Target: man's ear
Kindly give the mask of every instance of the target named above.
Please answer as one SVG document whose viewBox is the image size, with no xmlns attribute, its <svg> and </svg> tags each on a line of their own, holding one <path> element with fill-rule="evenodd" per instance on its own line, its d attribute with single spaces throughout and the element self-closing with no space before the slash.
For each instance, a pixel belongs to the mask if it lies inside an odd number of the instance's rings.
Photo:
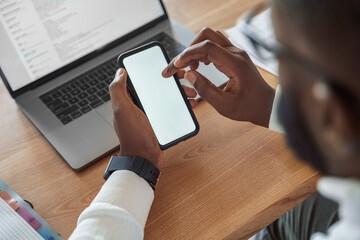
<svg viewBox="0 0 360 240">
<path fill-rule="evenodd" d="M 318 111 L 316 119 L 317 123 L 314 123 L 318 133 L 317 141 L 322 150 L 323 154 L 329 159 L 343 164 L 354 159 L 358 148 L 357 144 L 358 134 L 358 127 L 355 118 L 355 114 L 352 114 L 351 107 L 346 105 L 345 101 L 338 95 L 336 91 L 323 82 L 318 82 L 313 85 L 314 109 Z M 331 168 L 337 166 L 328 166 Z"/>
</svg>

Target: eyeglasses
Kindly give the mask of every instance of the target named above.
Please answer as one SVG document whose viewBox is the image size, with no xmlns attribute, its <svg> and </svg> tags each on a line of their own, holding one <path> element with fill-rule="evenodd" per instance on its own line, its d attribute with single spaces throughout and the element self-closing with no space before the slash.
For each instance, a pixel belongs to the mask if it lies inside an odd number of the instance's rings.
<svg viewBox="0 0 360 240">
<path fill-rule="evenodd" d="M 329 77 L 320 70 L 316 65 L 305 59 L 298 54 L 293 51 L 274 39 L 265 39 L 261 34 L 260 36 L 251 24 L 254 17 L 264 10 L 270 6 L 266 2 L 260 4 L 251 11 L 247 15 L 244 20 L 244 26 L 242 32 L 250 41 L 257 55 L 264 60 L 268 58 L 270 53 L 276 56 L 286 57 L 302 67 L 316 77 L 322 79 L 328 79 Z"/>
</svg>

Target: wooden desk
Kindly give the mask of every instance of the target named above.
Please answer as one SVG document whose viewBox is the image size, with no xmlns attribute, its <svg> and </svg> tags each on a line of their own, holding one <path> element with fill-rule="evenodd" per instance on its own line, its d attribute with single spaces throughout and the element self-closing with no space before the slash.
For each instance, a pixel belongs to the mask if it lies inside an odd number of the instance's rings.
<svg viewBox="0 0 360 240">
<path fill-rule="evenodd" d="M 315 191 L 315 182 L 318 178 L 317 174 L 308 167 L 295 161 L 285 144 L 282 136 L 251 124 L 232 121 L 221 116 L 204 101 L 194 110 L 202 128 L 199 135 L 177 146 L 166 151 L 166 167 L 162 174 L 145 231 L 145 239 L 245 239 L 270 223 Z M 81 172 L 73 172 L 32 124 L 27 119 L 9 96 L 2 83 L 0 85 L 0 177 L 20 195 L 33 203 L 37 212 L 57 231 L 67 240 L 75 227 L 78 216 L 91 202 L 104 182 L 102 175 L 108 161 L 108 156 Z M 165 4 L 168 9 L 169 14 L 194 32 L 198 32 L 205 25 L 221 30 L 233 26 L 239 15 L 259 2 L 258 0 L 234 0 L 230 1 L 214 0 L 166 0 Z M 261 71 L 265 79 L 275 86 L 276 78 L 265 71 Z"/>
</svg>

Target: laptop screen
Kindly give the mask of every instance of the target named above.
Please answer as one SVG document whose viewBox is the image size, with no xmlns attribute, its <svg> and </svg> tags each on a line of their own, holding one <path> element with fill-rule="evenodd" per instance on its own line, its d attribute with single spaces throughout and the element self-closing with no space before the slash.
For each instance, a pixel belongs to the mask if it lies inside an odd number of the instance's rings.
<svg viewBox="0 0 360 240">
<path fill-rule="evenodd" d="M 159 0 L 1 0 L 0 5 L 0 66 L 12 90 L 15 91 L 95 51 L 158 18 L 164 15 L 165 13 Z"/>
</svg>

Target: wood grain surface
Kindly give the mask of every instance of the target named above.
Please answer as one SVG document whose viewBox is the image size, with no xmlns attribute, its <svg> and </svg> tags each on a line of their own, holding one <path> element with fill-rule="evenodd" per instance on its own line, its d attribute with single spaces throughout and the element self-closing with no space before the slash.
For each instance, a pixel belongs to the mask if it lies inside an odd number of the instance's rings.
<svg viewBox="0 0 360 240">
<path fill-rule="evenodd" d="M 166 167 L 162 173 L 145 231 L 145 239 L 246 239 L 293 207 L 315 191 L 315 183 L 319 175 L 305 165 L 296 160 L 286 146 L 283 136 L 252 124 L 233 121 L 222 117 L 207 102 L 202 102 L 194 110 L 200 124 L 200 132 L 197 136 L 166 151 Z M 32 202 L 37 212 L 66 240 L 75 228 L 78 216 L 91 202 L 104 182 L 102 175 L 109 160 L 108 156 L 80 172 L 74 173 L 20 110 L 7 92 L 3 84 L 0 84 L 0 177 L 23 198 Z M 233 26 L 240 15 L 261 1 L 253 0 L 164 0 L 169 15 L 196 33 L 206 25 L 220 31 Z M 264 71 L 259 71 L 274 88 L 277 83 L 276 77 Z"/>
</svg>

